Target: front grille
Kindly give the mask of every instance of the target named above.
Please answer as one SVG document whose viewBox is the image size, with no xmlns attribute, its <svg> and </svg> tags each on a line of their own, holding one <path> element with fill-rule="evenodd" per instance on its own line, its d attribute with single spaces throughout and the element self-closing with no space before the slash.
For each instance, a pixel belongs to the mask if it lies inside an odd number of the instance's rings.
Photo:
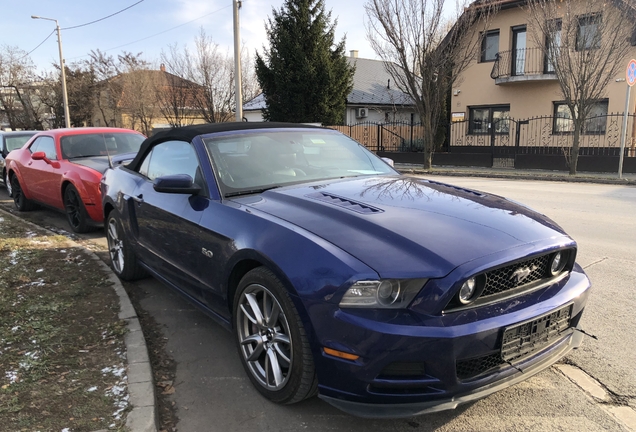
<svg viewBox="0 0 636 432">
<path fill-rule="evenodd" d="M 458 361 L 456 365 L 456 371 L 457 377 L 461 380 L 468 379 L 479 375 L 504 363 L 500 353 L 497 353 L 489 355 L 460 361 Z"/>
<path fill-rule="evenodd" d="M 486 279 L 484 289 L 481 295 L 482 298 L 488 296 L 498 294 L 541 279 L 545 277 L 548 273 L 548 267 L 550 263 L 551 254 L 548 254 L 525 261 L 490 271 L 484 274 Z M 529 272 L 526 276 L 527 270 Z"/>
</svg>

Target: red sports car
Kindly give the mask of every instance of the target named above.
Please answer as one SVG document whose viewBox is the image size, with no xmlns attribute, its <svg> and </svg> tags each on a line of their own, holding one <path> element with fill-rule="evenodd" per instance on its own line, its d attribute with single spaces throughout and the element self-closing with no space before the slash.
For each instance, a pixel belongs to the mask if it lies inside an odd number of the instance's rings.
<svg viewBox="0 0 636 432">
<path fill-rule="evenodd" d="M 79 233 L 86 232 L 103 223 L 103 216 L 101 208 L 101 194 L 99 186 L 102 175 L 108 167 L 133 159 L 145 137 L 140 133 L 128 129 L 108 128 L 74 128 L 50 130 L 37 133 L 20 149 L 12 151 L 6 158 L 6 166 L 8 177 L 12 187 L 14 202 L 18 211 L 29 211 L 39 204 L 65 211 L 72 230 Z"/>
</svg>

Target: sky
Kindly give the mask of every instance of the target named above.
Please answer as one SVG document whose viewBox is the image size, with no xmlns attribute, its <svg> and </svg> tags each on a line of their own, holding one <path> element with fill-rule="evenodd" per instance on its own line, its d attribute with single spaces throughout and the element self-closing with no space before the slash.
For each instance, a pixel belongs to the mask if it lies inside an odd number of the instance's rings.
<svg viewBox="0 0 636 432">
<path fill-rule="evenodd" d="M 170 44 L 192 47 L 195 38 L 202 28 L 225 51 L 233 55 L 233 29 L 232 0 L 146 0 L 117 15 L 94 24 L 74 29 L 64 29 L 100 19 L 134 4 L 140 0 L 0 0 L 0 5 L 4 6 L 0 15 L 0 46 L 17 47 L 26 52 L 33 51 L 55 28 L 55 23 L 51 21 L 32 19 L 32 15 L 57 19 L 61 28 L 63 53 L 67 65 L 87 59 L 89 51 L 99 49 L 114 56 L 123 52 L 142 53 L 145 60 L 159 63 L 161 50 L 167 51 Z M 326 9 L 332 11 L 332 20 L 337 18 L 336 37 L 338 42 L 346 33 L 346 50 L 358 50 L 361 58 L 377 58 L 366 39 L 364 0 L 325 0 Z M 243 0 L 240 15 L 241 40 L 253 56 L 256 50 L 261 52 L 266 41 L 265 22 L 272 13 L 272 8 L 280 9 L 284 0 Z M 59 56 L 57 40 L 55 33 L 29 55 L 40 72 L 52 70 L 52 63 L 59 64 Z"/>
</svg>

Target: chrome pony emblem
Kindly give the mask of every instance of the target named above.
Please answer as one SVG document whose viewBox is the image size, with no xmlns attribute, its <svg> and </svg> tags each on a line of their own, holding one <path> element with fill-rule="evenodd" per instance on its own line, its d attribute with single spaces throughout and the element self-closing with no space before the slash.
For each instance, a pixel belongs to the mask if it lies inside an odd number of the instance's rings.
<svg viewBox="0 0 636 432">
<path fill-rule="evenodd" d="M 537 265 L 533 265 L 532 267 L 521 267 L 514 271 L 509 280 L 514 280 L 517 285 L 520 284 L 534 272 L 538 267 Z"/>
</svg>

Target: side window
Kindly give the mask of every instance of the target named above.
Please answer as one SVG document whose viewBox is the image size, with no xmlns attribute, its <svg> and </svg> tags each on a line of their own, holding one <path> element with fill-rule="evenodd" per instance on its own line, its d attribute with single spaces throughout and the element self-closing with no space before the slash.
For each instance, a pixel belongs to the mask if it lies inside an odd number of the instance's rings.
<svg viewBox="0 0 636 432">
<path fill-rule="evenodd" d="M 45 152 L 47 158 L 51 160 L 57 160 L 57 156 L 54 139 L 51 137 L 45 136 L 41 136 L 35 140 L 33 144 L 29 148 L 30 152 L 33 153 L 40 151 Z"/>
<path fill-rule="evenodd" d="M 148 177 L 148 169 L 149 163 L 153 153 L 152 149 L 146 156 L 140 167 L 138 171 L 142 175 L 146 177 Z"/>
<path fill-rule="evenodd" d="M 199 163 L 194 147 L 190 143 L 182 141 L 168 141 L 163 143 L 156 145 L 148 155 L 142 164 L 139 171 L 151 180 L 161 176 L 181 174 L 189 175 L 195 182 L 201 177 L 196 175 L 200 172 Z M 146 170 L 145 175 L 141 170 Z"/>
</svg>

